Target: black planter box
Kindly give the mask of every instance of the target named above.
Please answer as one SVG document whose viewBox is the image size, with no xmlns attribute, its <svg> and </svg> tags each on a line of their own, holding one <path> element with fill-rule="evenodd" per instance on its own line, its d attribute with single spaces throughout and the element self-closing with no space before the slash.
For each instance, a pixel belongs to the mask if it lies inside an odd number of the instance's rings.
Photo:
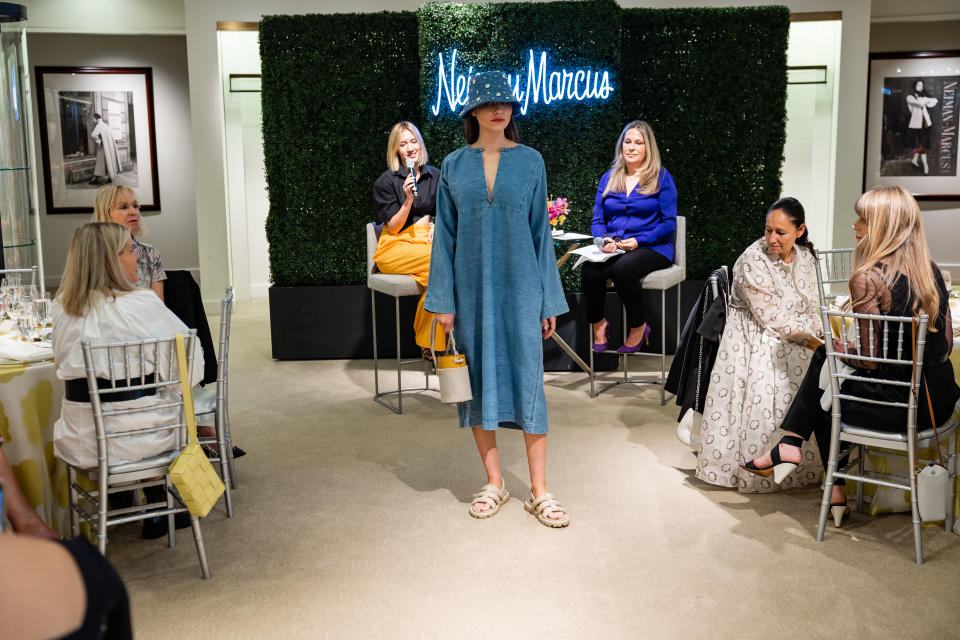
<svg viewBox="0 0 960 640">
<path fill-rule="evenodd" d="M 363 285 L 340 286 L 270 287 L 269 294 L 272 351 L 274 358 L 281 360 L 316 359 L 367 359 L 373 357 L 370 289 Z M 567 300 L 571 311 L 558 318 L 557 333 L 587 362 L 591 346 L 582 293 L 567 293 Z M 395 298 L 376 293 L 378 348 L 380 358 L 392 358 L 396 356 Z M 400 297 L 400 331 L 401 355 L 405 358 L 419 357 L 421 349 L 415 344 L 412 323 L 418 298 L 412 296 Z M 554 340 L 548 340 L 544 347 L 544 368 L 548 371 L 579 371 L 578 367 Z M 652 331 L 650 349 L 659 349 L 661 332 L 660 319 L 660 291 L 644 292 L 644 301 Z M 610 322 L 610 346 L 615 347 L 622 343 L 622 309 L 616 294 L 607 294 L 606 315 Z M 672 354 L 676 343 L 676 291 L 667 291 L 667 351 Z M 682 284 L 681 328 L 703 285 L 703 281 L 689 281 Z M 595 360 L 596 370 L 610 370 L 618 367 L 618 357 L 610 355 L 598 355 Z"/>
</svg>

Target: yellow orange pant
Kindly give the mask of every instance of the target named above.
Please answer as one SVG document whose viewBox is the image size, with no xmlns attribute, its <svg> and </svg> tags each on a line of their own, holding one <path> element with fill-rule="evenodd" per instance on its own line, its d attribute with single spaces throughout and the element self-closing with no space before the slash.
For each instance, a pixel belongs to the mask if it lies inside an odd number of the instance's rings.
<svg viewBox="0 0 960 640">
<path fill-rule="evenodd" d="M 418 346 L 430 348 L 430 328 L 434 314 L 424 310 L 425 289 L 428 283 L 430 261 L 432 246 L 428 240 L 429 226 L 424 224 L 410 226 L 397 234 L 392 234 L 386 225 L 384 225 L 373 259 L 381 273 L 391 274 L 410 275 L 424 290 L 418 301 L 414 322 L 415 339 Z M 438 352 L 446 348 L 445 332 L 438 324 L 435 348 Z"/>
</svg>

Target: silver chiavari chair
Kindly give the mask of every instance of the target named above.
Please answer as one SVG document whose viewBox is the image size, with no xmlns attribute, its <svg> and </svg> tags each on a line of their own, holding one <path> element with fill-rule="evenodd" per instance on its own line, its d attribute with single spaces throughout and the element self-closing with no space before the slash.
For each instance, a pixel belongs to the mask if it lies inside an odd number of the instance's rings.
<svg viewBox="0 0 960 640">
<path fill-rule="evenodd" d="M 956 473 L 956 447 L 957 421 L 952 418 L 943 425 L 917 432 L 918 407 L 926 411 L 926 400 L 919 397 L 924 349 L 928 332 L 928 316 L 924 313 L 917 318 L 874 315 L 832 310 L 821 306 L 832 400 L 832 428 L 829 457 L 825 464 L 826 477 L 816 539 L 821 542 L 831 507 L 830 500 L 835 477 L 857 481 L 857 511 L 863 512 L 863 483 L 909 491 L 912 511 L 916 563 L 923 563 L 920 516 L 918 509 L 916 467 L 923 461 L 917 458 L 920 449 L 948 440 L 949 496 L 945 529 L 950 532 L 953 526 L 954 480 Z M 906 411 L 906 423 L 904 432 L 890 432 L 873 429 L 869 425 L 849 424 L 842 420 L 841 401 L 881 406 L 892 411 Z M 906 452 L 909 471 L 907 477 L 864 469 L 867 454 L 878 449 Z M 887 401 L 852 392 L 841 385 L 848 380 L 868 381 L 876 387 L 905 391 L 906 401 Z M 888 371 L 910 371 L 909 380 L 863 375 L 863 371 L 841 364 L 845 358 L 874 363 Z M 838 461 L 841 443 L 852 444 L 848 461 L 838 470 Z M 834 350 L 833 336 L 850 345 L 845 352 Z"/>
<path fill-rule="evenodd" d="M 84 339 L 82 346 L 88 388 L 97 442 L 98 464 L 90 468 L 79 468 L 68 464 L 68 475 L 71 528 L 74 536 L 79 535 L 80 519 L 86 521 L 96 531 L 99 551 L 106 554 L 108 527 L 163 516 L 168 517 L 168 545 L 175 547 L 175 514 L 188 510 L 173 488 L 168 472 L 169 466 L 187 444 L 187 434 L 174 337 L 96 344 Z M 130 462 L 116 463 L 111 461 L 111 442 L 165 432 L 171 436 L 171 448 L 147 458 Z M 191 516 L 192 529 L 204 579 L 211 578 L 198 517 Z M 108 494 L 130 490 L 137 496 L 134 506 L 110 509 L 107 498 Z M 167 499 L 157 502 L 141 503 L 139 496 L 140 489 L 162 486 Z M 142 419 L 143 427 L 123 431 L 107 431 L 106 424 L 122 416 L 123 421 Z M 187 371 L 191 371 L 196 331 L 192 329 L 186 337 Z M 132 407 L 127 400 L 148 398 Z M 108 379 L 98 378 L 97 370 L 108 372 Z M 78 479 L 81 475 L 87 480 L 82 487 Z"/>
<path fill-rule="evenodd" d="M 215 444 L 217 448 L 216 456 L 208 456 L 211 461 L 219 463 L 220 474 L 225 486 L 225 501 L 227 517 L 233 517 L 233 511 L 231 489 L 236 488 L 236 479 L 228 407 L 228 374 L 230 331 L 234 295 L 232 286 L 226 288 L 225 296 L 221 303 L 220 329 L 219 334 L 217 380 L 215 389 L 206 388 L 194 390 L 194 404 L 197 417 L 214 415 L 216 433 L 215 437 L 199 437 L 198 441 L 205 445 Z"/>
<path fill-rule="evenodd" d="M 821 305 L 829 306 L 838 297 L 846 293 L 848 281 L 853 271 L 854 248 L 843 248 L 839 249 L 817 250 L 818 261 L 816 274 L 820 301 Z"/>
</svg>

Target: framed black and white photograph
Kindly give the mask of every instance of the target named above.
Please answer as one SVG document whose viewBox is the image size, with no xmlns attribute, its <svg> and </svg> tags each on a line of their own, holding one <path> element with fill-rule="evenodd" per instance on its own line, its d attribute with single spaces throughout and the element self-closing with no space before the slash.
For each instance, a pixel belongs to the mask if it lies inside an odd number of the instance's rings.
<svg viewBox="0 0 960 640">
<path fill-rule="evenodd" d="M 142 210 L 159 210 L 160 204 L 156 152 L 152 76 L 151 68 L 49 67 L 36 67 L 36 78 L 44 185 L 47 213 L 77 213 L 92 212 L 96 191 L 102 184 L 113 183 L 129 187 L 136 193 Z"/>
<path fill-rule="evenodd" d="M 960 173 L 958 169 L 958 125 L 960 118 L 957 101 L 957 91 L 960 86 L 960 51 L 875 53 L 870 55 L 864 183 L 864 188 L 899 184 L 910 190 L 919 199 L 960 199 Z"/>
</svg>

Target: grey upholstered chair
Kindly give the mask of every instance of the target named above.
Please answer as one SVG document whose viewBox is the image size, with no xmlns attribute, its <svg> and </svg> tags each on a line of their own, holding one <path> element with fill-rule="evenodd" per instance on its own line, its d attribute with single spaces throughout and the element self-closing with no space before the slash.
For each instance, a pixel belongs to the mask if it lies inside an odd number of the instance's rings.
<svg viewBox="0 0 960 640">
<path fill-rule="evenodd" d="M 590 395 L 594 398 L 617 385 L 626 383 L 655 384 L 660 387 L 661 406 L 671 398 L 666 397 L 664 386 L 666 376 L 666 292 L 675 286 L 677 297 L 676 320 L 676 334 L 678 341 L 680 336 L 681 298 L 681 283 L 686 279 L 686 223 L 685 216 L 677 216 L 674 263 L 667 268 L 650 273 L 642 281 L 642 288 L 649 290 L 659 290 L 661 294 L 661 311 L 660 352 L 638 352 L 631 354 L 620 354 L 623 371 L 623 379 L 610 382 L 598 391 L 594 390 L 597 377 L 594 365 L 594 351 L 589 349 L 590 385 Z M 655 356 L 660 358 L 660 378 L 631 378 L 629 371 L 629 356 Z M 623 308 L 623 338 L 626 339 L 628 329 L 625 308 Z M 588 344 L 592 344 L 592 327 L 588 327 L 589 335 Z M 608 287 L 613 286 L 608 281 Z"/>
<path fill-rule="evenodd" d="M 374 400 L 398 414 L 402 414 L 402 400 L 403 392 L 422 391 L 427 390 L 438 391 L 438 389 L 430 387 L 430 363 L 420 359 L 406 361 L 401 359 L 400 318 L 400 298 L 406 296 L 420 296 L 422 291 L 416 281 L 410 275 L 384 274 L 378 271 L 373 258 L 379 238 L 376 226 L 369 222 L 366 226 L 367 271 L 367 285 L 371 293 L 371 311 L 373 335 L 374 373 L 375 390 Z M 376 316 L 376 296 L 377 292 L 394 297 L 395 310 L 397 389 L 379 392 L 379 363 Z M 422 387 L 402 388 L 402 365 L 406 363 L 423 363 L 425 379 Z M 397 394 L 397 402 L 395 406 L 383 397 Z"/>
</svg>

